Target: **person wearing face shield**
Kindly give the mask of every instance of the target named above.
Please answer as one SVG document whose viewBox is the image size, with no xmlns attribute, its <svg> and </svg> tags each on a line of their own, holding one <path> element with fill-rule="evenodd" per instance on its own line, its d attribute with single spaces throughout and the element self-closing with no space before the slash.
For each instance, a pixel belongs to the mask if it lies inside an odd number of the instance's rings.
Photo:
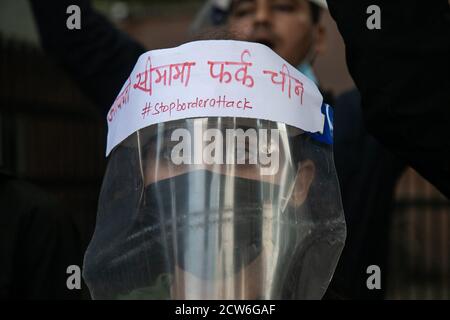
<svg viewBox="0 0 450 320">
<path fill-rule="evenodd" d="M 177 48 L 151 51 L 141 56 L 118 97 L 121 107 L 114 103 L 108 115 L 108 152 L 109 161 L 100 196 L 96 229 L 85 256 L 83 276 L 94 299 L 320 299 L 328 286 L 345 240 L 345 224 L 337 179 L 332 157 L 332 116 L 330 107 L 322 104 L 322 97 L 314 83 L 265 46 L 248 42 L 223 40 L 190 42 Z M 236 52 L 244 52 L 248 54 L 245 62 L 232 62 Z M 218 81 L 216 70 L 223 70 L 224 82 Z M 247 103 L 248 109 L 238 107 L 243 98 Z M 144 102 L 146 106 L 142 112 L 136 112 Z M 235 65 L 246 66 L 233 71 Z M 183 86 L 174 83 L 186 81 Z"/>
<path fill-rule="evenodd" d="M 399 170 L 392 156 L 384 151 L 364 130 L 359 109 L 359 99 L 352 94 L 349 99 L 337 99 L 335 106 L 335 159 L 348 226 L 347 244 L 331 285 L 334 298 L 366 298 L 381 297 L 385 286 L 383 281 L 382 291 L 368 291 L 365 285 L 367 264 L 377 264 L 384 269 L 387 243 L 385 232 L 391 206 L 393 189 Z M 57 2 L 30 0 L 39 30 L 44 48 L 56 58 L 74 78 L 83 90 L 106 114 L 140 55 L 146 52 L 146 48 L 119 31 L 91 7 L 88 0 L 78 1 L 83 17 L 83 28 L 75 31 L 64 28 L 67 17 L 64 10 L 73 3 L 67 0 L 61 0 Z M 322 51 L 325 31 L 319 20 L 321 12 L 325 7 L 324 1 L 288 0 L 264 0 L 244 1 L 209 1 L 194 24 L 193 30 L 201 33 L 207 24 L 223 24 L 228 38 L 259 42 L 271 48 L 313 81 L 317 81 L 311 67 L 316 55 Z M 325 102 L 331 103 L 331 99 L 324 92 Z"/>
</svg>

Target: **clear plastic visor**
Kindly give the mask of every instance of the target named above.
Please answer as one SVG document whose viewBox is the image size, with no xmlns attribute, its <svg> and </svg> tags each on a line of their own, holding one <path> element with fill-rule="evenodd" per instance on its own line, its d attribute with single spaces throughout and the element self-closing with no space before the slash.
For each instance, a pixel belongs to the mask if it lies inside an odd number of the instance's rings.
<svg viewBox="0 0 450 320">
<path fill-rule="evenodd" d="M 154 125 L 138 131 L 115 148 L 110 157 L 100 196 L 96 230 L 85 256 L 84 276 L 94 299 L 319 299 L 324 294 L 332 275 L 345 239 L 345 225 L 337 179 L 332 157 L 332 147 L 315 141 L 302 131 L 283 124 L 270 121 L 239 118 L 198 118 L 180 120 Z"/>
</svg>

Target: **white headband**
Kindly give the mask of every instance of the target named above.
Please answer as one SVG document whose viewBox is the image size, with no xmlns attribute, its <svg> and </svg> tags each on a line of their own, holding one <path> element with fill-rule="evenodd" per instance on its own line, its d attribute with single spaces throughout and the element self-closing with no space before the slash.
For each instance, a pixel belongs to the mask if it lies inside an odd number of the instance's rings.
<svg viewBox="0 0 450 320">
<path fill-rule="evenodd" d="M 265 45 L 256 43 L 230 40 L 210 40 L 190 42 L 175 48 L 150 51 L 140 56 L 130 76 L 125 83 L 107 115 L 108 131 L 106 156 L 112 149 L 136 131 L 154 124 L 175 120 L 198 117 L 232 117 L 261 119 L 284 123 L 309 132 L 323 132 L 324 124 L 324 116 L 321 112 L 322 96 L 314 83 Z"/>
</svg>

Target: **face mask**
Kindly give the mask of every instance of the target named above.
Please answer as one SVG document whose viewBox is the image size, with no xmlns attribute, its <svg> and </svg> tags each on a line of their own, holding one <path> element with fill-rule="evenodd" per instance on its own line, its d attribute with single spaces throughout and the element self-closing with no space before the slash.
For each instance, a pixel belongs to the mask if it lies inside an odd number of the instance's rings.
<svg viewBox="0 0 450 320">
<path fill-rule="evenodd" d="M 146 187 L 141 215 L 136 234 L 142 235 L 134 240 L 154 242 L 151 254 L 156 256 L 165 251 L 170 264 L 187 271 L 199 278 L 206 280 L 230 276 L 249 264 L 262 252 L 262 225 L 264 217 L 264 210 L 279 210 L 275 199 L 278 199 L 279 187 L 275 184 L 220 174 L 205 170 L 199 170 L 156 182 Z"/>
</svg>

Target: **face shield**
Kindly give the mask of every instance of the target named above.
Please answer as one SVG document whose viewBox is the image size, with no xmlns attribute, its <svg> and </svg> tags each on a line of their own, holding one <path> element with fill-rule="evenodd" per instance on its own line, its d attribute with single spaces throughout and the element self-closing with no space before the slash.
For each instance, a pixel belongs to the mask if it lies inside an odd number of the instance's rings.
<svg viewBox="0 0 450 320">
<path fill-rule="evenodd" d="M 317 108 L 315 102 L 321 103 L 314 85 L 265 46 L 235 41 L 201 41 L 170 49 L 147 53 L 141 57 L 109 114 L 108 152 L 109 160 L 100 196 L 96 229 L 85 256 L 83 275 L 94 299 L 318 299 L 322 297 L 330 281 L 345 239 L 345 225 L 337 180 L 332 157 L 330 109 L 326 106 Z M 171 86 L 156 81 L 162 70 L 148 64 L 148 58 L 162 66 L 180 57 L 198 68 L 190 70 L 190 83 Z M 302 82 L 304 91 L 303 102 L 293 86 L 291 98 L 271 81 L 275 75 L 265 72 L 278 64 L 283 72 Z M 239 74 L 240 65 L 232 64 L 235 53 L 248 50 L 254 60 L 247 70 L 254 86 L 247 87 Z M 146 118 L 143 110 L 156 101 L 163 106 L 179 99 L 168 119 L 163 119 L 159 108 Z M 211 101 L 204 107 L 200 107 L 199 94 L 204 101 L 218 95 L 236 103 L 236 108 L 212 106 Z M 232 75 L 229 84 L 214 77 L 211 61 L 223 63 L 217 68 Z M 237 106 L 237 101 L 252 103 L 245 116 Z M 171 81 L 182 81 L 174 66 Z M 283 121 L 280 111 L 284 108 L 291 121 Z M 142 70 L 153 80 L 144 84 Z M 306 106 L 300 117 L 295 116 L 299 106 Z M 315 122 L 321 130 L 308 132 Z M 198 105 L 187 110 L 188 101 Z M 147 93 L 152 84 L 152 97 Z M 177 107 L 185 102 L 186 108 Z"/>
</svg>

